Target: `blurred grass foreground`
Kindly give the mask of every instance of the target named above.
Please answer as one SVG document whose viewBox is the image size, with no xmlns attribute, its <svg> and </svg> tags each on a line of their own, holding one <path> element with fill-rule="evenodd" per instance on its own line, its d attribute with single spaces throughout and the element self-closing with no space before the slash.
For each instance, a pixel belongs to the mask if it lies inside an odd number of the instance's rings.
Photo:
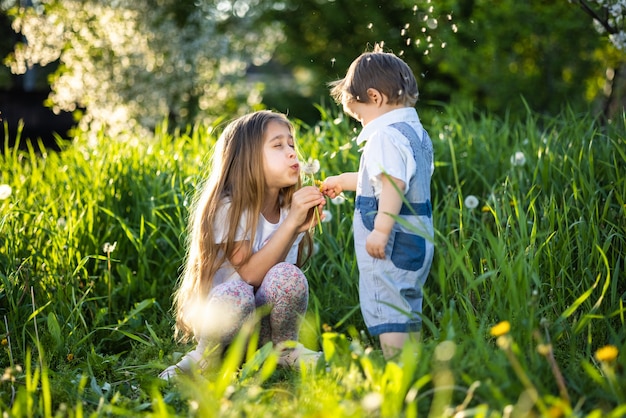
<svg viewBox="0 0 626 418">
<path fill-rule="evenodd" d="M 101 135 L 96 144 L 79 138 L 56 153 L 35 145 L 6 147 L 0 157 L 0 281 L 1 351 L 0 408 L 6 417 L 154 416 L 413 417 L 626 416 L 626 279 L 626 115 L 605 123 L 566 110 L 552 119 L 529 113 L 524 121 L 512 122 L 469 110 L 449 109 L 422 120 L 432 136 L 437 160 L 433 183 L 436 253 L 432 272 L 425 288 L 423 343 L 406 349 L 398 362 L 383 363 L 378 345 L 365 333 L 358 306 L 357 275 L 351 239 L 352 195 L 340 204 L 326 206 L 332 216 L 315 235 L 317 251 L 307 268 L 312 296 L 301 339 L 308 348 L 323 349 L 329 366 L 300 372 L 277 369 L 271 346 L 248 351 L 241 335 L 222 363 L 207 375 L 166 383 L 156 378 L 158 372 L 188 350 L 172 341 L 171 294 L 183 259 L 187 209 L 220 126 L 199 126 L 172 133 L 164 125 L 151 140 L 137 138 L 123 142 Z M 322 107 L 319 123 L 298 126 L 298 140 L 304 157 L 320 160 L 320 177 L 357 168 L 359 155 L 350 121 Z"/>
</svg>

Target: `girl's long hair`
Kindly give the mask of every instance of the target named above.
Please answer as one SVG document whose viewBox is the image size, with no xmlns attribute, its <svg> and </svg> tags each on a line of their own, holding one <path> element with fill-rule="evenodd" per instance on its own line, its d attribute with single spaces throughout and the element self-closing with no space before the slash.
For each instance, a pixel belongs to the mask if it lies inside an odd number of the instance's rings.
<svg viewBox="0 0 626 418">
<path fill-rule="evenodd" d="M 211 169 L 197 192 L 191 207 L 188 226 L 187 249 L 185 264 L 174 295 L 173 306 L 176 315 L 175 338 L 184 342 L 189 340 L 194 334 L 192 324 L 186 310 L 194 304 L 206 301 L 207 296 L 212 287 L 213 277 L 234 249 L 237 229 L 243 216 L 247 217 L 244 223 L 248 229 L 244 234 L 251 239 L 246 242 L 251 255 L 266 186 L 263 169 L 263 144 L 267 126 L 270 120 L 285 124 L 293 135 L 294 131 L 293 126 L 285 115 L 268 111 L 258 111 L 241 117 L 230 123 L 225 129 L 215 145 L 211 159 Z M 214 226 L 219 207 L 227 198 L 230 202 L 230 207 L 225 220 L 226 240 L 220 244 L 216 244 Z M 289 207 L 294 191 L 301 185 L 299 181 L 296 185 L 282 189 L 280 193 L 280 207 Z M 305 242 L 310 246 L 311 239 L 308 233 Z M 310 254 L 310 249 L 300 252 Z"/>
</svg>

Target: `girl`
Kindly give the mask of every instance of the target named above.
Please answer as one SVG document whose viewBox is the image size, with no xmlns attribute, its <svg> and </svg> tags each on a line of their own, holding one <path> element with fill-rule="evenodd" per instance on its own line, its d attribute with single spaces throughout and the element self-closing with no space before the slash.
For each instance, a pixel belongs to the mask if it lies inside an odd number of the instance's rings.
<svg viewBox="0 0 626 418">
<path fill-rule="evenodd" d="M 207 353 L 220 353 L 232 342 L 244 323 L 258 307 L 265 306 L 270 313 L 261 320 L 260 339 L 261 344 L 271 341 L 281 350 L 278 365 L 298 367 L 300 361 L 315 363 L 321 354 L 307 349 L 300 344 L 288 349 L 285 342 L 298 340 L 300 317 L 306 312 L 308 301 L 308 283 L 300 267 L 310 253 L 310 237 L 307 233 L 315 221 L 314 211 L 316 206 L 320 212 L 326 200 L 317 187 L 309 186 L 300 188 L 300 168 L 295 147 L 293 126 L 284 115 L 267 111 L 259 111 L 236 119 L 226 127 L 215 147 L 210 174 L 196 197 L 191 211 L 186 262 L 175 293 L 173 308 L 176 314 L 175 337 L 183 342 L 196 338 L 198 346 L 182 358 L 180 362 L 164 370 L 159 376 L 167 380 L 178 373 L 207 368 Z"/>
</svg>

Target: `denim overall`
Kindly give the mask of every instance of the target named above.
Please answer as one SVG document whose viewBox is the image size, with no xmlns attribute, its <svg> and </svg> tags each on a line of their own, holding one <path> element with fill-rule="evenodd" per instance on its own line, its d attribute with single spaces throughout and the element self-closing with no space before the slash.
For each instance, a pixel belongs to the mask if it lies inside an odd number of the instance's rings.
<svg viewBox="0 0 626 418">
<path fill-rule="evenodd" d="M 413 128 L 404 121 L 388 125 L 404 135 L 410 142 L 417 168 L 415 175 L 411 179 L 399 215 L 400 221 L 396 220 L 385 250 L 386 260 L 373 259 L 365 250 L 366 237 L 374 227 L 374 221 L 378 208 L 378 203 L 362 157 L 359 181 L 361 194 L 356 197 L 354 220 L 354 236 L 357 260 L 360 274 L 360 284 L 359 288 L 362 312 L 369 332 L 373 335 L 390 332 L 412 332 L 421 330 L 421 316 L 423 295 L 422 288 L 430 271 L 434 250 L 434 235 L 430 189 L 431 169 L 433 162 L 433 150 L 430 138 L 425 130 L 421 141 Z"/>
</svg>

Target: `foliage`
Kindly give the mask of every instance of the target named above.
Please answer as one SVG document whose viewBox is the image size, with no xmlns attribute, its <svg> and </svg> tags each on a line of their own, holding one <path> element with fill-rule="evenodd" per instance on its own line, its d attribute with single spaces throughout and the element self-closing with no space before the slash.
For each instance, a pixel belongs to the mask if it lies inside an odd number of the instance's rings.
<svg viewBox="0 0 626 418">
<path fill-rule="evenodd" d="M 384 363 L 377 343 L 366 334 L 358 308 L 357 279 L 351 239 L 352 197 L 347 192 L 344 204 L 327 206 L 333 216 L 314 237 L 318 248 L 307 269 L 312 297 L 301 338 L 309 348 L 323 348 L 329 366 L 300 372 L 276 369 L 276 354 L 270 346 L 249 350 L 243 342 L 254 339 L 255 328 L 245 330 L 224 359 L 206 374 L 167 385 L 155 377 L 160 370 L 178 359 L 187 348 L 174 345 L 169 300 L 183 256 L 186 209 L 221 124 L 199 126 L 171 134 L 168 126 L 160 126 L 154 138 L 121 142 L 102 136 L 94 147 L 81 140 L 54 154 L 32 143 L 26 150 L 6 147 L 0 158 L 0 270 L 1 364 L 7 367 L 0 382 L 0 408 L 11 416 L 337 416 L 492 416 L 524 415 L 532 411 L 544 416 L 621 416 L 625 413 L 624 384 L 626 327 L 625 318 L 626 190 L 626 115 L 606 125 L 570 110 L 550 119 L 529 112 L 525 120 L 516 122 L 467 109 L 451 108 L 423 121 L 433 138 L 437 164 L 433 184 L 436 255 L 425 293 L 423 343 L 407 347 L 397 362 Z M 318 108 L 323 118 L 313 125 L 300 124 L 297 135 L 303 156 L 320 160 L 322 177 L 357 167 L 359 152 L 353 140 L 355 126 L 334 109 Z"/>
<path fill-rule="evenodd" d="M 286 97 L 283 89 L 269 90 L 265 96 L 266 103 L 279 109 L 297 109 L 296 116 L 311 114 L 296 103 L 284 103 L 290 94 L 300 94 L 316 102 L 328 100 L 327 83 L 343 76 L 351 61 L 358 55 L 378 42 L 384 42 L 386 49 L 401 55 L 413 69 L 418 79 L 421 101 L 427 104 L 473 101 L 476 107 L 503 116 L 507 114 L 523 118 L 525 114 L 524 99 L 534 111 L 556 115 L 564 102 L 569 103 L 577 110 L 586 110 L 590 102 L 602 101 L 607 69 L 615 69 L 625 62 L 622 54 L 616 54 L 610 44 L 595 31 L 592 21 L 573 4 L 563 1 L 502 1 L 432 0 L 383 2 L 378 0 L 342 0 L 305 2 L 288 0 L 284 9 L 269 12 L 267 19 L 283 22 L 286 40 L 276 48 L 276 60 L 286 68 L 293 71 L 298 93 L 289 85 Z M 615 61 L 606 59 L 613 54 L 617 57 Z"/>
<path fill-rule="evenodd" d="M 224 113 L 236 113 L 249 110 L 261 102 L 261 86 L 252 81 L 241 82 L 249 63 L 260 65 L 270 58 L 274 45 L 282 39 L 280 31 L 271 22 L 261 27 L 253 16 L 258 12 L 248 3 L 236 5 L 221 1 L 123 0 L 114 2 L 95 0 L 48 0 L 35 2 L 35 7 L 14 7 L 10 13 L 14 17 L 13 26 L 27 41 L 18 44 L 8 61 L 14 73 L 21 74 L 34 64 L 45 65 L 58 61 L 58 68 L 52 76 L 49 104 L 55 111 L 80 111 L 80 129 L 96 132 L 106 127 L 113 138 L 126 132 L 141 128 L 151 131 L 166 116 L 181 127 L 190 121 L 206 121 Z"/>
</svg>

